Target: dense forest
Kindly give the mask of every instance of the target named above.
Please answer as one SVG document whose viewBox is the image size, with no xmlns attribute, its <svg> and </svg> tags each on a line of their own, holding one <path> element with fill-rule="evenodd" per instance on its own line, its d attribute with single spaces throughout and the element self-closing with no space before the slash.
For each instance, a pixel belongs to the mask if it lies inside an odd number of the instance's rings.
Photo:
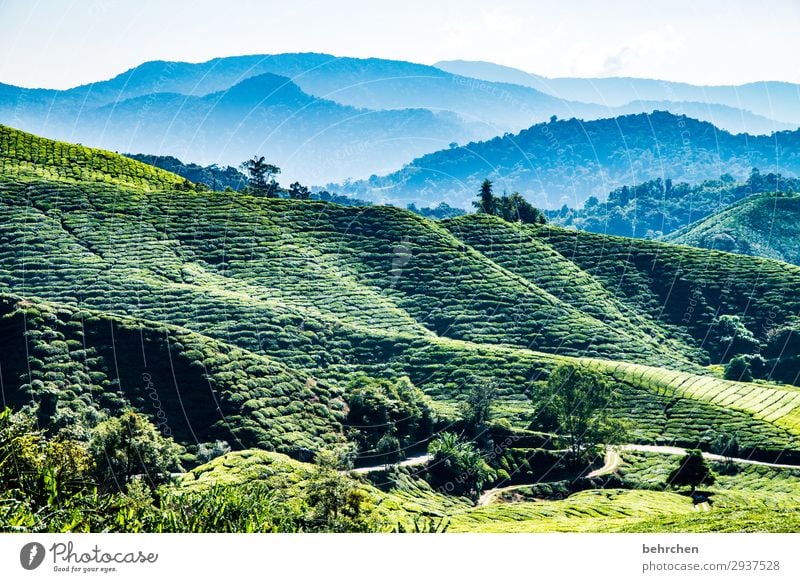
<svg viewBox="0 0 800 582">
<path fill-rule="evenodd" d="M 614 118 L 586 121 L 579 119 L 552 119 L 515 134 L 508 133 L 490 140 L 453 146 L 415 159 L 398 171 L 342 185 L 343 191 L 366 199 L 383 199 L 389 191 L 394 198 L 416 203 L 434 198 L 467 209 L 476 184 L 488 177 L 498 190 L 517 191 L 539 208 L 579 207 L 592 197 L 602 199 L 612 190 L 657 179 L 694 184 L 718 178 L 722 167 L 736 181 L 745 181 L 754 167 L 791 176 L 800 174 L 800 131 L 782 131 L 770 136 L 732 135 L 709 123 L 663 111 L 656 111 L 649 114 L 626 115 Z"/>
<path fill-rule="evenodd" d="M 784 193 L 789 194 L 800 191 L 800 179 L 787 177 L 771 173 L 762 174 L 758 169 L 752 169 L 746 181 L 737 181 L 729 173 L 714 180 L 705 180 L 698 184 L 691 184 L 684 182 L 675 183 L 670 179 L 663 180 L 659 178 L 632 186 L 625 186 L 611 191 L 603 202 L 592 196 L 579 208 L 574 209 L 564 206 L 559 210 L 546 213 L 555 223 L 588 231 L 622 236 L 653 239 L 666 235 L 715 213 L 742 199 L 755 194 Z"/>
</svg>

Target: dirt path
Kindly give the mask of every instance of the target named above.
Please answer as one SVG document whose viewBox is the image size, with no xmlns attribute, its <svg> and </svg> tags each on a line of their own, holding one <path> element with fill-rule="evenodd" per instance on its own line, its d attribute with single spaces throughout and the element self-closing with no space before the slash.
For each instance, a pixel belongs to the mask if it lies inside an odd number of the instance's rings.
<svg viewBox="0 0 800 582">
<path fill-rule="evenodd" d="M 587 474 L 586 477 L 591 478 L 597 477 L 616 472 L 622 462 L 622 460 L 619 454 L 614 448 L 609 446 L 606 449 L 603 466 Z"/>
<path fill-rule="evenodd" d="M 586 477 L 591 478 L 597 477 L 615 472 L 621 464 L 622 460 L 618 452 L 609 446 L 606 451 L 603 466 L 587 474 Z M 523 484 L 513 485 L 490 489 L 483 492 L 477 502 L 477 506 L 480 507 L 491 504 L 497 496 L 505 492 L 529 487 L 533 484 Z"/>
<path fill-rule="evenodd" d="M 730 458 L 720 455 L 711 453 L 703 452 L 702 455 L 705 459 L 713 461 L 724 462 L 730 461 L 734 463 L 741 464 L 764 466 L 768 467 L 786 469 L 800 469 L 800 465 L 773 463 L 740 458 Z M 687 449 L 679 447 L 669 446 L 647 445 L 623 445 L 618 447 L 621 451 L 630 450 L 628 451 L 648 452 L 671 455 L 686 455 Z"/>
<path fill-rule="evenodd" d="M 425 454 L 417 456 L 410 457 L 396 464 L 384 464 L 373 466 L 357 468 L 346 471 L 346 473 L 367 474 L 375 472 L 384 472 L 388 469 L 394 466 L 405 467 L 409 467 L 418 466 L 426 464 L 430 461 L 431 455 Z"/>
<path fill-rule="evenodd" d="M 687 449 L 672 446 L 642 445 L 629 444 L 615 447 L 607 447 L 603 466 L 587 474 L 586 477 L 593 478 L 616 472 L 622 463 L 619 451 L 629 451 L 646 452 L 670 455 L 681 456 L 687 454 Z M 740 458 L 734 458 L 730 459 L 725 456 L 703 452 L 703 457 L 708 460 L 723 462 L 729 461 L 740 464 L 745 464 L 787 469 L 800 469 L 800 465 L 773 463 Z M 482 507 L 490 504 L 502 493 L 528 487 L 532 484 L 520 484 L 485 490 L 478 499 L 477 506 Z M 709 511 L 710 507 L 707 502 L 694 508 L 699 511 Z"/>
<path fill-rule="evenodd" d="M 673 446 L 645 445 L 629 444 L 606 448 L 603 466 L 588 473 L 585 477 L 592 478 L 615 473 L 623 462 L 618 451 L 627 451 L 646 452 L 678 456 L 687 454 L 687 449 Z M 730 459 L 725 456 L 704 452 L 703 457 L 708 460 L 722 462 L 731 461 L 735 463 L 790 469 L 800 469 L 800 465 L 771 463 L 747 459 L 737 458 Z M 529 487 L 533 484 L 529 483 L 501 487 L 486 490 L 480 495 L 476 506 L 481 507 L 489 505 L 502 493 Z M 395 466 L 406 467 L 426 465 L 431 459 L 430 455 L 426 454 L 407 458 Z M 353 469 L 349 471 L 358 474 L 366 474 L 385 471 L 393 465 L 378 465 Z M 700 509 L 708 512 L 707 508 Z"/>
</svg>

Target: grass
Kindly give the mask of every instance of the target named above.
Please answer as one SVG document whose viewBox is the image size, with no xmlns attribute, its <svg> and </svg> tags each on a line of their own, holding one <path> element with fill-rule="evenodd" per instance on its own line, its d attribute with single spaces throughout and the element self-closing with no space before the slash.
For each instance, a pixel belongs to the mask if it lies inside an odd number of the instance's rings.
<svg viewBox="0 0 800 582">
<path fill-rule="evenodd" d="M 691 499 L 674 493 L 613 489 L 581 491 L 561 501 L 542 501 L 491 505 L 451 517 L 450 531 L 456 532 L 463 531 L 491 533 L 611 531 L 628 526 L 638 520 L 655 516 L 671 516 L 687 514 L 693 511 Z"/>
</svg>

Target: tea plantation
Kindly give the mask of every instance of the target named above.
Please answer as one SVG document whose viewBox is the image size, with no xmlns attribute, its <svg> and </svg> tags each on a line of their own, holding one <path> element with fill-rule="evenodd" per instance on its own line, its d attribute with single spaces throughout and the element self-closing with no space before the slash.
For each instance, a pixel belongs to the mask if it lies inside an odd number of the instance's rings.
<svg viewBox="0 0 800 582">
<path fill-rule="evenodd" d="M 595 531 L 721 528 L 720 521 L 698 521 L 689 497 L 657 488 L 649 478 L 620 478 L 563 499 L 473 507 L 473 500 L 435 488 L 421 471 L 404 471 L 366 483 L 347 476 L 347 484 L 376 512 L 369 521 L 318 514 L 316 485 L 338 473 L 316 476 L 316 460 L 331 447 L 378 441 L 380 450 L 354 449 L 357 465 L 397 453 L 399 458 L 421 453 L 434 431 L 470 432 L 461 412 L 475 390 L 491 385 L 491 413 L 480 431 L 499 444 L 486 486 L 546 475 L 535 459 L 552 458 L 558 440 L 537 416 L 549 375 L 560 363 L 595 372 L 615 390 L 609 417 L 624 422 L 629 442 L 712 449 L 721 437 L 735 436 L 740 453 L 767 461 L 800 462 L 800 391 L 790 373 L 799 355 L 787 349 L 763 362 L 758 382 L 725 381 L 709 364 L 728 361 L 744 336 L 757 348 L 800 313 L 800 268 L 776 261 L 661 243 L 578 232 L 544 225 L 522 225 L 482 214 L 435 222 L 399 208 L 342 206 L 326 202 L 276 199 L 196 188 L 178 176 L 115 154 L 39 138 L 0 126 L 0 373 L 4 406 L 34 417 L 44 437 L 89 443 L 97 426 L 132 409 L 179 445 L 185 474 L 166 496 L 199 495 L 213 512 L 217 502 L 243 508 L 264 491 L 243 489 L 228 500 L 220 488 L 262 487 L 291 498 L 309 480 L 308 502 L 278 506 L 292 516 L 282 521 L 267 507 L 258 524 L 241 514 L 230 522 L 245 530 L 316 531 L 335 521 L 334 530 L 461 531 Z M 749 527 L 770 530 L 795 527 L 785 516 L 770 526 L 768 507 L 780 512 L 800 487 L 794 474 L 783 479 L 776 503 L 753 503 L 758 478 L 748 470 L 724 480 L 718 511 L 743 512 Z M 204 525 L 179 512 L 169 524 L 148 515 L 121 530 L 204 530 Z M 396 418 L 411 393 L 432 427 L 407 429 Z M 29 530 L 67 527 L 36 522 L 22 506 L 5 521 Z M 357 384 L 361 405 L 372 425 L 359 424 L 349 417 Z M 738 330 L 731 338 L 718 331 L 733 322 Z M 214 445 L 221 456 L 202 466 Z"/>
</svg>

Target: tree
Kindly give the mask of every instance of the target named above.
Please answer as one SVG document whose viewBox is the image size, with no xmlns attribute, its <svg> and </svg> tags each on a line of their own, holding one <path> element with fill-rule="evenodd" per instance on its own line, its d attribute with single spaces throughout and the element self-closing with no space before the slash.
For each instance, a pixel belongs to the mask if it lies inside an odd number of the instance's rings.
<svg viewBox="0 0 800 582">
<path fill-rule="evenodd" d="M 154 485 L 165 480 L 171 470 L 180 468 L 178 457 L 180 448 L 172 439 L 162 436 L 154 425 L 147 418 L 132 410 L 126 410 L 118 417 L 112 417 L 100 423 L 94 430 L 89 445 L 89 449 L 96 466 L 95 472 L 98 483 L 105 489 L 121 491 L 134 476 L 141 475 L 149 484 Z"/>
<path fill-rule="evenodd" d="M 215 440 L 217 441 L 206 443 L 199 443 L 196 456 L 198 463 L 207 463 L 213 459 L 224 455 L 231 451 L 231 448 L 227 442 L 223 440 Z"/>
<path fill-rule="evenodd" d="M 735 315 L 723 315 L 715 320 L 709 333 L 711 343 L 709 350 L 718 362 L 725 363 L 736 355 L 757 353 L 760 348 L 760 344 L 751 331 L 746 328 L 741 318 Z"/>
<path fill-rule="evenodd" d="M 303 200 L 309 200 L 311 196 L 308 188 L 298 182 L 293 182 L 289 187 L 288 194 L 290 199 Z"/>
<path fill-rule="evenodd" d="M 543 213 L 538 209 L 533 206 L 518 192 L 514 192 L 509 196 L 502 196 L 497 203 L 497 209 L 498 215 L 510 222 L 520 222 L 530 224 L 546 224 L 546 219 Z"/>
<path fill-rule="evenodd" d="M 393 433 L 393 431 L 386 431 L 377 442 L 375 449 L 375 451 L 379 456 L 382 462 L 388 465 L 398 462 L 402 457 L 401 444 L 399 440 Z"/>
<path fill-rule="evenodd" d="M 678 466 L 671 471 L 667 482 L 674 487 L 691 486 L 691 494 L 694 495 L 697 486 L 703 484 L 711 485 L 715 482 L 716 477 L 706 463 L 700 450 L 695 449 L 687 451 L 686 455 L 682 458 Z"/>
<path fill-rule="evenodd" d="M 398 440 L 401 448 L 427 438 L 433 431 L 433 412 L 431 400 L 406 377 L 401 377 L 396 380 L 376 379 L 359 373 L 348 383 L 345 393 L 345 400 L 348 406 L 345 425 L 353 431 L 352 438 L 357 443 L 361 451 L 374 451 L 378 446 L 379 441 L 389 432 Z"/>
<path fill-rule="evenodd" d="M 492 183 L 489 179 L 485 179 L 481 186 L 477 200 L 473 202 L 473 206 L 477 208 L 478 212 L 493 215 L 497 214 L 497 202 L 493 194 Z"/>
<path fill-rule="evenodd" d="M 577 462 L 593 450 L 597 445 L 618 442 L 624 438 L 624 428 L 620 422 L 609 417 L 609 408 L 615 396 L 615 392 L 609 383 L 596 371 L 571 364 L 559 364 L 550 374 L 543 392 L 540 396 L 541 402 L 539 410 L 543 417 L 552 419 L 558 432 L 566 438 L 571 455 Z"/>
<path fill-rule="evenodd" d="M 42 430 L 36 428 L 34 417 L 24 412 L 13 413 L 7 408 L 0 411 L 0 489 L 5 493 L 16 493 L 21 496 L 32 511 L 44 507 L 50 512 L 57 505 L 67 501 L 71 496 L 85 489 L 89 481 L 89 473 L 92 463 L 84 443 L 60 437 L 48 439 Z"/>
<path fill-rule="evenodd" d="M 800 318 L 792 316 L 788 318 L 783 325 L 771 328 L 766 335 L 766 344 L 765 355 L 769 357 L 780 358 L 791 357 L 800 353 Z"/>
<path fill-rule="evenodd" d="M 740 456 L 740 444 L 738 436 L 736 433 L 717 433 L 714 437 L 710 445 L 710 449 L 713 453 L 725 456 L 729 464 L 732 463 L 732 459 Z"/>
<path fill-rule="evenodd" d="M 435 485 L 440 486 L 445 492 L 475 497 L 487 482 L 493 480 L 496 475 L 494 471 L 487 463 L 474 443 L 464 440 L 460 437 L 450 432 L 443 432 L 430 442 L 428 452 L 431 457 L 429 465 L 429 475 Z"/>
<path fill-rule="evenodd" d="M 753 380 L 753 377 L 750 364 L 744 357 L 740 355 L 732 358 L 724 368 L 724 375 L 725 379 L 744 382 L 749 382 Z"/>
<path fill-rule="evenodd" d="M 328 448 L 318 452 L 315 458 L 315 468 L 309 478 L 305 491 L 305 500 L 310 508 L 310 529 L 314 531 L 339 532 L 366 532 L 375 529 L 376 519 L 374 513 L 374 506 L 371 496 L 353 479 L 343 473 L 349 466 L 347 461 L 348 455 L 344 450 L 337 448 Z"/>
<path fill-rule="evenodd" d="M 497 389 L 494 382 L 481 378 L 474 380 L 465 400 L 461 406 L 461 412 L 464 425 L 464 429 L 468 435 L 475 439 L 479 438 L 487 432 L 488 428 L 488 423 L 491 418 L 492 413 L 491 409 L 497 393 Z"/>
<path fill-rule="evenodd" d="M 274 180 L 274 176 L 278 175 L 282 171 L 277 166 L 267 163 L 264 156 L 256 156 L 244 162 L 240 165 L 240 169 L 248 174 L 249 181 L 248 185 L 254 193 L 271 197 L 276 196 L 279 188 L 278 183 Z"/>
</svg>

